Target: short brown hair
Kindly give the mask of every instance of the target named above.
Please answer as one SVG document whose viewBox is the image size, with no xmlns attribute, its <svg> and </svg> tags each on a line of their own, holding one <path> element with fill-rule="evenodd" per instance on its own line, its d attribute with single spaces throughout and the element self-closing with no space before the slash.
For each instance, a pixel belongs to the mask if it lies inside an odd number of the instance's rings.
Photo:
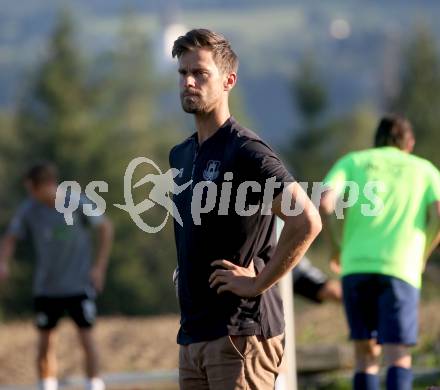
<svg viewBox="0 0 440 390">
<path fill-rule="evenodd" d="M 30 182 L 34 186 L 38 186 L 50 182 L 56 182 L 58 179 L 58 170 L 56 166 L 51 162 L 43 161 L 44 162 L 39 162 L 31 166 L 27 171 L 24 177 L 25 180 Z"/>
<path fill-rule="evenodd" d="M 408 119 L 400 115 L 395 114 L 391 114 L 383 117 L 380 121 L 377 128 L 375 138 L 375 147 L 388 146 L 395 146 L 402 150 L 406 148 L 409 140 L 414 137 L 411 125 Z"/>
<path fill-rule="evenodd" d="M 172 57 L 180 58 L 185 53 L 192 50 L 203 48 L 210 50 L 213 54 L 214 61 L 221 70 L 226 73 L 237 72 L 239 63 L 238 58 L 234 51 L 233 51 L 229 42 L 224 36 L 220 34 L 207 29 L 194 29 L 187 32 L 184 36 L 180 36 L 174 43 L 172 51 Z"/>
</svg>

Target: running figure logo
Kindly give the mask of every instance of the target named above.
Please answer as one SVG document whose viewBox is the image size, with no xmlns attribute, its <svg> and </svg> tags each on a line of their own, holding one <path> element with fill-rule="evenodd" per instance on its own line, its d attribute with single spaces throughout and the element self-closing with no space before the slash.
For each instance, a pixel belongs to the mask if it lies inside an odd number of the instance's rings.
<svg viewBox="0 0 440 390">
<path fill-rule="evenodd" d="M 113 205 L 127 212 L 138 227 L 148 233 L 155 233 L 161 230 L 165 225 L 170 214 L 183 227 L 183 221 L 177 208 L 169 194 L 172 193 L 177 195 L 191 185 L 192 180 L 177 187 L 173 179 L 181 173 L 178 169 L 172 168 L 163 173 L 157 165 L 150 159 L 143 157 L 138 157 L 131 161 L 126 170 L 124 177 L 124 195 L 125 205 L 115 204 Z M 157 226 L 149 226 L 139 215 L 153 207 L 157 204 L 166 209 L 167 213 L 162 223 Z M 136 205 L 134 204 L 132 188 L 137 188 L 146 183 L 152 183 L 153 187 L 150 192 L 149 197 Z M 142 163 L 151 165 L 159 173 L 146 175 L 132 186 L 132 180 L 135 169 Z"/>
</svg>

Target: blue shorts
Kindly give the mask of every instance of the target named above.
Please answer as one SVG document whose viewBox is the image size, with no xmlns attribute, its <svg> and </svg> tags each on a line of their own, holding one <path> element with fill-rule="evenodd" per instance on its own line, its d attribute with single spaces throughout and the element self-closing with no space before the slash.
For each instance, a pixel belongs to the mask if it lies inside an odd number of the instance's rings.
<svg viewBox="0 0 440 390">
<path fill-rule="evenodd" d="M 344 304 L 350 331 L 351 340 L 377 339 L 378 344 L 393 344 L 416 345 L 418 332 L 418 311 L 420 295 L 420 290 L 398 278 L 379 274 L 353 274 L 342 277 Z"/>
</svg>

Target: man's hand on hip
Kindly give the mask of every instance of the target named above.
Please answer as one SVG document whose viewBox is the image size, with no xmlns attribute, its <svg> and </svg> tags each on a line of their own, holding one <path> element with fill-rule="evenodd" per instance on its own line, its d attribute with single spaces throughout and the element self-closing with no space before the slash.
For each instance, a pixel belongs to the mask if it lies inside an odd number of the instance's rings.
<svg viewBox="0 0 440 390">
<path fill-rule="evenodd" d="M 248 267 L 241 267 L 229 261 L 222 259 L 224 260 L 217 260 L 211 263 L 211 266 L 219 266 L 225 269 L 216 269 L 211 275 L 209 279 L 210 287 L 215 288 L 220 285 L 217 290 L 217 294 L 227 291 L 231 292 L 236 295 L 242 297 L 254 297 L 260 294 L 256 289 L 256 275 L 253 261 L 252 260 Z"/>
</svg>

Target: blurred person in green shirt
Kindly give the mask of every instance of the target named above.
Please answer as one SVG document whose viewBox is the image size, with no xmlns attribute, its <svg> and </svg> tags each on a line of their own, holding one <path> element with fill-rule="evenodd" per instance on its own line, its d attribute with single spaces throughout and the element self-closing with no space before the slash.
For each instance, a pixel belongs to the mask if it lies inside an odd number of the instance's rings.
<svg viewBox="0 0 440 390">
<path fill-rule="evenodd" d="M 415 139 L 411 125 L 407 119 L 393 115 L 385 117 L 380 121 L 376 132 L 374 148 L 348 154 L 337 161 L 325 178 L 326 191 L 321 198 L 321 209 L 326 221 L 333 248 L 333 262 L 339 265 L 342 278 L 344 302 L 351 338 L 354 342 L 356 364 L 354 378 L 354 389 L 379 389 L 379 359 L 382 347 L 387 368 L 387 389 L 412 389 L 411 355 L 409 347 L 416 344 L 418 332 L 418 312 L 422 273 L 427 259 L 440 240 L 440 175 L 435 166 L 426 160 L 411 154 L 415 144 Z M 346 209 L 338 229 L 332 214 L 337 212 L 338 205 L 350 196 L 350 191 L 355 191 L 359 199 Z"/>
</svg>

